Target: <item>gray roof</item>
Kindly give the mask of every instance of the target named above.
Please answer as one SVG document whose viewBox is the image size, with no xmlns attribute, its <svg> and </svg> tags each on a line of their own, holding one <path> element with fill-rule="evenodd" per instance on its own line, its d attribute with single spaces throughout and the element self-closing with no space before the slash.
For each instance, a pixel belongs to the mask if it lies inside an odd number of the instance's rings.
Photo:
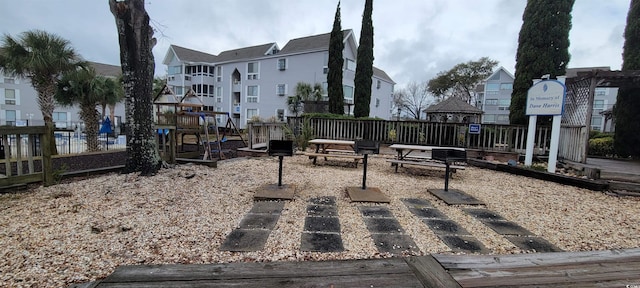
<svg viewBox="0 0 640 288">
<path fill-rule="evenodd" d="M 588 72 L 596 70 L 599 70 L 610 71 L 610 67 L 606 66 L 602 66 L 604 67 L 591 67 L 571 68 L 567 68 L 565 74 L 567 78 L 572 78 L 577 77 L 577 73 L 580 72 Z"/>
<path fill-rule="evenodd" d="M 280 53 L 293 53 L 309 51 L 322 50 L 328 50 L 330 42 L 330 33 L 326 33 L 324 34 L 316 35 L 293 39 L 288 42 L 281 50 Z M 343 30 L 343 37 L 347 37 L 350 32 L 351 34 L 351 29 Z"/>
<path fill-rule="evenodd" d="M 89 61 L 88 63 L 95 69 L 97 75 L 116 77 L 117 77 L 122 74 L 122 71 L 120 66 L 106 64 L 94 62 Z"/>
<path fill-rule="evenodd" d="M 270 51 L 268 50 L 277 44 L 273 42 L 270 43 L 254 46 L 237 49 L 225 51 L 221 52 L 216 58 L 216 62 L 224 62 L 228 61 L 246 59 L 257 58 L 265 56 Z"/>
<path fill-rule="evenodd" d="M 481 110 L 456 97 L 449 97 L 448 99 L 444 100 L 437 104 L 429 106 L 425 111 L 427 113 L 440 113 L 463 114 L 482 114 Z"/>
<path fill-rule="evenodd" d="M 171 45 L 171 47 L 175 53 L 178 58 L 182 61 L 187 62 L 194 62 L 211 63 L 216 62 L 217 56 L 210 54 L 190 49 L 174 45 Z"/>
<path fill-rule="evenodd" d="M 396 83 L 390 78 L 386 72 L 374 66 L 373 69 L 373 75 L 379 78 L 394 84 Z"/>
</svg>

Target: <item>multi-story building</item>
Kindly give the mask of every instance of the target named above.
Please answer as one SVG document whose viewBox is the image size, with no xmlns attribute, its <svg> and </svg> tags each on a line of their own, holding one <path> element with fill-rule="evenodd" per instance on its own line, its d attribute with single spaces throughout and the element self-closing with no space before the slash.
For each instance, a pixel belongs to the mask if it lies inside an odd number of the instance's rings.
<svg viewBox="0 0 640 288">
<path fill-rule="evenodd" d="M 37 103 L 38 95 L 28 78 L 22 78 L 4 74 L 0 70 L 0 125 L 21 126 L 34 125 L 44 125 L 42 114 Z M 79 109 L 74 106 L 68 107 L 56 105 L 53 114 L 53 120 L 57 128 L 67 128 L 74 129 L 83 124 L 79 117 Z M 98 75 L 110 77 L 116 77 L 121 74 L 120 66 L 109 65 L 100 63 L 90 62 Z M 121 124 L 124 114 L 124 105 L 120 103 L 115 106 L 114 117 L 111 122 L 117 127 Z"/>
<path fill-rule="evenodd" d="M 484 112 L 482 118 L 482 123 L 503 124 L 509 124 L 509 108 L 511 100 L 511 96 L 515 77 L 504 68 L 500 67 L 480 85 L 476 91 L 478 99 L 478 106 Z M 601 112 L 611 109 L 615 103 L 617 95 L 618 88 L 612 87 L 599 87 L 595 89 L 594 100 L 591 123 L 591 129 L 596 131 L 611 132 L 613 129 L 611 121 L 606 122 Z M 566 71 L 566 78 L 576 77 L 578 72 L 597 70 L 610 70 L 610 67 L 586 67 L 584 68 L 568 68 Z"/>
<path fill-rule="evenodd" d="M 477 92 L 478 106 L 483 112 L 481 123 L 502 124 L 509 124 L 509 108 L 511 100 L 511 95 L 513 88 L 514 76 L 501 66 L 490 76 L 486 79 L 482 85 L 482 90 Z"/>
<path fill-rule="evenodd" d="M 236 125 L 243 129 L 248 121 L 254 117 L 265 119 L 274 117 L 281 121 L 291 114 L 287 106 L 287 98 L 294 95 L 297 83 L 301 82 L 313 85 L 317 83 L 323 86 L 326 99 L 330 33 L 290 40 L 281 50 L 275 42 L 266 44 L 225 51 L 215 55 L 173 45 L 168 50 L 163 62 L 168 68 L 167 83 L 177 96 L 182 96 L 191 88 L 200 98 L 206 111 L 227 112 Z M 391 97 L 395 83 L 384 71 L 374 67 L 373 74 L 370 116 L 386 119 L 391 118 Z M 356 62 L 357 45 L 352 30 L 344 30 L 344 51 L 343 84 L 346 112 L 350 114 L 353 106 L 354 81 Z"/>
</svg>

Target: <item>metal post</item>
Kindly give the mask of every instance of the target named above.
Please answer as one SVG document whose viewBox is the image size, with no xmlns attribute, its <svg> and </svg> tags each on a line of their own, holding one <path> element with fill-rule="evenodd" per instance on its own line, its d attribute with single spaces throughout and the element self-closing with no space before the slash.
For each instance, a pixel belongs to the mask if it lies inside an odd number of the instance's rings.
<svg viewBox="0 0 640 288">
<path fill-rule="evenodd" d="M 363 164 L 364 168 L 363 175 L 363 179 L 362 188 L 363 190 L 366 189 L 366 183 L 367 165 L 367 159 L 368 154 L 365 153 L 364 155 Z"/>
<path fill-rule="evenodd" d="M 278 185 L 279 187 L 282 186 L 282 179 L 283 161 L 283 157 L 285 156 L 278 156 L 279 158 L 279 170 Z"/>
<path fill-rule="evenodd" d="M 447 161 L 445 161 L 445 182 L 444 191 L 448 191 L 448 184 L 450 172 L 449 162 Z"/>
</svg>

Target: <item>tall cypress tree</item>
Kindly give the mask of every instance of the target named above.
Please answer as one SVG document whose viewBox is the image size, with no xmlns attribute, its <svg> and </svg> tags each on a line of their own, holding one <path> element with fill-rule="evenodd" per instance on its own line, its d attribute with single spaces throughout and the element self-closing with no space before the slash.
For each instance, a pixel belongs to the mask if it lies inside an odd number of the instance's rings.
<svg viewBox="0 0 640 288">
<path fill-rule="evenodd" d="M 640 158 L 640 125 L 640 87 L 619 87 L 614 112 L 616 124 L 615 130 L 614 145 L 616 153 L 620 156 L 624 157 L 631 156 L 634 158 Z M 627 21 L 624 35 L 625 41 L 623 48 L 623 61 L 622 70 L 640 70 L 640 0 L 632 0 L 630 6 L 627 17 Z"/>
<path fill-rule="evenodd" d="M 328 72 L 327 79 L 329 103 L 329 113 L 344 115 L 344 102 L 343 79 L 343 63 L 344 37 L 341 27 L 340 2 L 338 2 L 332 31 L 330 37 L 330 41 L 328 63 Z"/>
<path fill-rule="evenodd" d="M 373 62 L 374 58 L 373 51 L 373 35 L 372 12 L 372 0 L 365 0 L 365 7 L 363 15 L 361 32 L 357 54 L 356 72 L 354 81 L 355 86 L 354 97 L 354 117 L 368 117 L 370 112 L 371 91 L 373 71 Z"/>
<path fill-rule="evenodd" d="M 518 47 L 516 57 L 516 69 L 510 108 L 510 123 L 523 125 L 527 123 L 525 112 L 526 98 L 528 90 L 532 85 L 532 80 L 549 73 L 552 79 L 566 74 L 566 67 L 570 59 L 568 50 L 569 44 L 569 32 L 571 28 L 571 11 L 575 0 L 528 0 L 523 16 L 523 23 L 519 34 Z"/>
</svg>

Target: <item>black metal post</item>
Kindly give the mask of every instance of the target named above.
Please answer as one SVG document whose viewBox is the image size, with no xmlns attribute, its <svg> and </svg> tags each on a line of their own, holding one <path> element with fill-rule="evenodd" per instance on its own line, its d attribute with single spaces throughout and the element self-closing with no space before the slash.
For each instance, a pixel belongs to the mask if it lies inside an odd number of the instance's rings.
<svg viewBox="0 0 640 288">
<path fill-rule="evenodd" d="M 279 171 L 278 186 L 281 187 L 282 185 L 282 181 L 283 159 L 284 156 L 278 156 L 279 160 Z"/>
<path fill-rule="evenodd" d="M 366 183 L 367 165 L 367 161 L 368 155 L 366 152 L 364 155 L 363 164 L 364 168 L 363 173 L 363 177 L 362 188 L 363 190 L 366 189 Z"/>
<path fill-rule="evenodd" d="M 444 191 L 448 191 L 448 187 L 449 175 L 450 171 L 449 162 L 447 161 L 445 161 L 445 182 Z"/>
</svg>

